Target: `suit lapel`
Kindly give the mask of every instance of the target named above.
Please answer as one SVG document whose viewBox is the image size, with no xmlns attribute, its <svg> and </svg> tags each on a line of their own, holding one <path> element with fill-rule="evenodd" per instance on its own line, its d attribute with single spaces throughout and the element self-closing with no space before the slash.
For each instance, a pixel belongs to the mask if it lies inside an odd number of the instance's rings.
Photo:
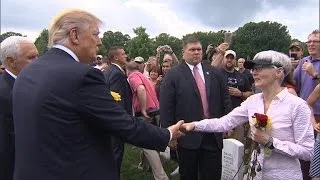
<svg viewBox="0 0 320 180">
<path fill-rule="evenodd" d="M 117 65 L 113 64 L 111 65 L 118 71 L 123 74 L 124 77 L 126 77 L 126 75 L 123 69 L 120 69 Z"/>
<path fill-rule="evenodd" d="M 124 71 L 120 69 L 119 68 L 119 67 L 113 64 L 112 63 L 112 68 L 116 69 L 114 70 L 120 72 L 126 81 L 126 87 L 128 94 L 129 92 L 131 96 L 133 91 L 134 90 L 132 90 L 127 78 L 128 78 Z"/>
<path fill-rule="evenodd" d="M 4 70 L 3 75 L 4 79 L 8 84 L 12 89 L 14 84 L 15 79 L 8 73 L 5 71 Z"/>
<path fill-rule="evenodd" d="M 193 86 L 192 90 L 193 88 L 195 93 L 199 98 L 201 97 L 200 94 L 199 90 L 193 75 L 189 67 L 186 63 L 185 63 L 181 65 L 181 70 L 183 75 L 184 75 L 183 77 Z"/>
<path fill-rule="evenodd" d="M 210 99 L 211 81 L 210 71 L 210 67 L 206 65 L 203 63 L 202 62 L 202 67 L 205 81 L 206 93 L 208 101 Z"/>
</svg>

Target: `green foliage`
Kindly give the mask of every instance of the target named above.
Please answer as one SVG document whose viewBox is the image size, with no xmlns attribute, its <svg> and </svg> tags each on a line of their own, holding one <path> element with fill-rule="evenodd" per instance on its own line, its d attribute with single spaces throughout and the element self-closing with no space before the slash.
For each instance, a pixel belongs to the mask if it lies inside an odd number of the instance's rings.
<svg viewBox="0 0 320 180">
<path fill-rule="evenodd" d="M 125 47 L 129 39 L 130 41 L 130 36 L 127 34 L 122 34 L 122 33 L 118 31 L 115 32 L 109 31 L 103 33 L 102 43 L 104 47 L 105 48 L 101 47 L 101 52 L 102 50 L 101 54 L 105 53 L 106 54 L 110 47 L 117 46 Z M 106 50 L 105 51 L 105 52 L 102 51 Z"/>
<path fill-rule="evenodd" d="M 127 42 L 126 51 L 129 57 L 132 58 L 139 56 L 143 57 L 145 60 L 148 59 L 149 56 L 151 56 L 155 55 L 155 46 L 149 36 L 146 32 L 146 28 L 140 27 L 134 29 L 133 30 L 136 35 L 137 36 L 133 38 Z"/>
<path fill-rule="evenodd" d="M 48 29 L 43 29 L 39 36 L 38 37 L 35 42 L 35 46 L 37 47 L 39 54 L 40 55 L 44 54 L 48 49 Z"/>
<path fill-rule="evenodd" d="M 238 28 L 236 32 L 236 36 L 234 38 L 233 49 L 237 54 L 238 58 L 241 57 L 248 58 L 248 57 L 252 59 L 256 53 L 266 50 L 273 50 L 285 53 L 287 53 L 291 42 L 291 38 L 288 32 L 287 27 L 280 24 L 276 22 L 272 22 L 266 21 L 268 22 L 261 22 L 257 23 L 251 22 L 246 24 L 242 27 Z"/>
<path fill-rule="evenodd" d="M 11 36 L 22 36 L 22 34 L 10 31 L 11 32 L 7 32 L 0 35 L 0 43 L 5 39 Z"/>
<path fill-rule="evenodd" d="M 196 32 L 184 35 L 182 39 L 170 35 L 166 33 L 161 33 L 152 40 L 146 32 L 146 28 L 138 27 L 133 29 L 136 36 L 132 38 L 127 34 L 123 34 L 117 30 L 116 32 L 110 31 L 104 32 L 102 39 L 102 44 L 99 48 L 98 54 L 105 56 L 109 48 L 113 46 L 123 46 L 131 59 L 137 56 L 142 56 L 145 60 L 150 56 L 156 55 L 156 48 L 160 45 L 169 45 L 173 50 L 179 60 L 181 60 L 182 54 L 182 40 L 192 35 L 200 41 L 204 52 L 209 44 L 211 44 L 215 47 L 224 42 L 225 30 L 221 30 L 217 32 L 210 31 L 208 32 Z M 287 54 L 291 42 L 291 38 L 286 27 L 276 22 L 271 22 L 267 21 L 258 23 L 250 22 L 239 28 L 234 32 L 235 36 L 233 38 L 231 47 L 237 54 L 238 58 L 243 57 L 252 59 L 256 53 L 266 50 L 273 50 L 285 53 Z M 42 54 L 47 50 L 48 38 L 48 30 L 45 28 L 35 42 L 40 54 Z M 1 42 L 5 38 L 14 35 L 21 35 L 20 33 L 8 32 L 0 35 Z M 304 46 L 304 56 L 308 55 L 306 43 L 301 42 Z"/>
<path fill-rule="evenodd" d="M 183 58 L 182 57 L 182 41 L 180 39 L 170 35 L 166 33 L 162 33 L 158 35 L 158 36 L 153 39 L 154 47 L 157 48 L 159 46 L 164 45 L 168 45 L 170 46 L 177 57 L 179 59 Z"/>
</svg>

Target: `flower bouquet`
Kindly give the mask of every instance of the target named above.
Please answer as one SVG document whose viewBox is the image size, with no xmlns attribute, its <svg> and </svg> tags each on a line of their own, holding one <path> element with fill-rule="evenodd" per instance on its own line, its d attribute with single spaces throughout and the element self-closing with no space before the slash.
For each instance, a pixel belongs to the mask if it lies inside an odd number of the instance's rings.
<svg viewBox="0 0 320 180">
<path fill-rule="evenodd" d="M 260 153 L 261 153 L 261 149 L 259 143 L 253 141 L 250 155 L 251 155 L 251 161 L 249 166 L 247 168 L 246 166 L 245 172 L 247 172 L 247 180 L 253 179 L 256 175 L 256 173 L 261 171 L 262 169 L 260 164 L 257 158 Z M 264 114 L 254 113 L 254 116 L 252 116 L 252 119 L 255 127 L 264 131 L 271 128 L 271 120 L 268 116 Z"/>
</svg>

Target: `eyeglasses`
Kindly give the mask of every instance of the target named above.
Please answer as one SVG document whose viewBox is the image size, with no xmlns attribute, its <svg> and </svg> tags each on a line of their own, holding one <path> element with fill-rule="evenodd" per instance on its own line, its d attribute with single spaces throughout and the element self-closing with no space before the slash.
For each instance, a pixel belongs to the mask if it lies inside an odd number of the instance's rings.
<svg viewBox="0 0 320 180">
<path fill-rule="evenodd" d="M 308 41 L 305 43 L 309 44 L 313 43 L 314 44 L 320 43 L 320 40 L 317 40 L 313 41 Z"/>
<path fill-rule="evenodd" d="M 263 70 L 264 69 L 273 69 L 271 68 L 275 69 L 279 68 L 273 65 L 256 65 L 251 69 L 254 71 L 259 72 Z"/>
</svg>

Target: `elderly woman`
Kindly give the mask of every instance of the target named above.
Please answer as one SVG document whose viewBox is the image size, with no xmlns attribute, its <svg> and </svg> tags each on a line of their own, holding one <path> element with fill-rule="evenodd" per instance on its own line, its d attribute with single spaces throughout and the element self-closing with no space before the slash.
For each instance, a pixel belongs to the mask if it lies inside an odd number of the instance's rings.
<svg viewBox="0 0 320 180">
<path fill-rule="evenodd" d="M 252 140 L 260 144 L 262 150 L 257 159 L 261 166 L 261 170 L 254 179 L 272 180 L 276 179 L 279 180 L 283 179 L 298 180 L 302 180 L 302 173 L 300 167 L 299 159 L 301 159 L 309 161 L 313 155 L 314 136 L 312 126 L 310 120 L 311 112 L 306 102 L 290 93 L 287 88 L 281 86 L 283 79 L 291 71 L 291 63 L 289 57 L 283 54 L 273 51 L 264 51 L 259 53 L 255 56 L 253 61 L 245 61 L 245 67 L 253 70 L 253 75 L 256 87 L 262 90 L 262 93 L 256 94 L 251 96 L 238 107 L 225 116 L 219 119 L 206 119 L 198 122 L 184 123 L 181 129 L 187 131 L 218 132 L 225 132 L 239 125 L 249 121 L 251 128 L 251 132 Z M 264 131 L 254 126 L 253 116 L 255 113 L 266 114 L 271 120 L 271 128 Z"/>
</svg>

